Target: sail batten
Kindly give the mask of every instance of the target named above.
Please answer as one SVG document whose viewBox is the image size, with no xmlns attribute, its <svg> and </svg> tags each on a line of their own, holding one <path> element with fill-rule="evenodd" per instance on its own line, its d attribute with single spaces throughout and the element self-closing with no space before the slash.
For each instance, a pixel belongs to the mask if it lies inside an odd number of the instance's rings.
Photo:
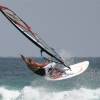
<svg viewBox="0 0 100 100">
<path fill-rule="evenodd" d="M 32 32 L 31 28 L 18 16 L 17 17 L 16 13 L 11 10 L 5 7 L 1 6 L 0 5 L 0 10 L 2 13 L 14 26 L 26 37 L 33 43 L 37 46 L 44 52 L 48 54 L 49 56 L 53 57 L 56 61 L 57 62 L 62 64 L 66 66 L 64 63 L 64 62 L 57 52 L 52 48 L 47 45 L 45 41 L 41 39 L 41 37 L 36 33 Z"/>
</svg>

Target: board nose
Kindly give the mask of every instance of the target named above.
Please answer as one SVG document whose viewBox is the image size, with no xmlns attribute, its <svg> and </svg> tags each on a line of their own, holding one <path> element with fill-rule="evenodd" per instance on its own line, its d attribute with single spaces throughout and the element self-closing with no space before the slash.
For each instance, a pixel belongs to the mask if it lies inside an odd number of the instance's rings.
<svg viewBox="0 0 100 100">
<path fill-rule="evenodd" d="M 89 66 L 89 61 L 85 61 L 84 63 L 88 66 Z"/>
</svg>

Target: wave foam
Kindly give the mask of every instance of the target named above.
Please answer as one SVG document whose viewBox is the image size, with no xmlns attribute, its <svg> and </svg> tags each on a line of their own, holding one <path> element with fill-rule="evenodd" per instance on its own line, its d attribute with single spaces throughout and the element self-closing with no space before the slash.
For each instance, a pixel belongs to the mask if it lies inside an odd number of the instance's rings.
<svg viewBox="0 0 100 100">
<path fill-rule="evenodd" d="M 0 100 L 52 100 L 50 99 L 55 100 L 76 100 L 74 99 L 79 100 L 100 100 L 100 88 L 98 89 L 88 89 L 84 88 L 69 90 L 70 91 L 65 91 L 51 92 L 45 89 L 40 87 L 41 88 L 36 88 L 29 86 L 25 86 L 22 90 L 18 91 L 20 90 L 9 90 L 3 87 L 0 88 L 0 96 L 1 96 Z"/>
<path fill-rule="evenodd" d="M 16 91 L 6 89 L 5 87 L 0 87 L 0 100 L 14 100 L 18 97 L 19 93 L 19 91 L 15 90 Z"/>
</svg>

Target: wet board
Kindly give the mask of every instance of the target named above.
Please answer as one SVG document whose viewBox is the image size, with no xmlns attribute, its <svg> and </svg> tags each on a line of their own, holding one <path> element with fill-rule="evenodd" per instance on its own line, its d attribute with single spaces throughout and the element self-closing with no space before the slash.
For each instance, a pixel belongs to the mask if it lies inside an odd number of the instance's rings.
<svg viewBox="0 0 100 100">
<path fill-rule="evenodd" d="M 87 69 L 89 65 L 89 61 L 84 61 L 82 62 L 68 66 L 72 69 L 71 70 L 66 67 L 62 68 L 58 68 L 56 63 L 54 62 L 50 63 L 46 66 L 44 67 L 45 69 L 46 75 L 42 77 L 45 77 L 45 79 L 53 81 L 62 80 L 74 77 L 81 74 L 82 73 Z M 26 64 L 27 66 L 26 59 L 22 54 L 21 57 Z M 32 71 L 34 72 L 33 69 Z"/>
<path fill-rule="evenodd" d="M 54 73 L 51 71 L 47 73 L 47 75 L 45 77 L 48 80 L 51 80 L 51 81 L 64 80 L 65 79 L 71 78 L 76 76 L 82 74 L 88 67 L 89 66 L 89 61 L 84 61 L 79 63 L 68 66 L 71 68 L 71 70 L 68 69 L 68 68 L 64 67 L 62 70 L 63 70 L 61 73 L 59 72 L 59 69 L 58 69 L 58 72 L 56 71 Z M 46 67 L 50 67 L 50 66 L 53 66 L 53 70 L 55 67 L 54 63 L 48 64 Z M 60 73 L 59 75 L 58 73 Z M 57 70 L 57 67 L 56 67 Z M 53 74 L 52 73 L 53 73 Z M 53 74 L 54 74 L 54 75 Z"/>
</svg>

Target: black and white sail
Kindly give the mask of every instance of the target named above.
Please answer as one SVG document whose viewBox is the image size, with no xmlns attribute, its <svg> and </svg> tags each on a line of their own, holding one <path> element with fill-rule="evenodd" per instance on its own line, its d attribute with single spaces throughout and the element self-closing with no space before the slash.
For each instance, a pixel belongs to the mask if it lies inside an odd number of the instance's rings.
<svg viewBox="0 0 100 100">
<path fill-rule="evenodd" d="M 67 67 L 69 68 L 64 62 L 63 60 L 55 50 L 47 45 L 44 40 L 42 40 L 38 33 L 36 33 L 32 32 L 31 28 L 18 16 L 17 16 L 15 12 L 14 12 L 8 8 L 3 6 L 0 6 L 0 10 L 2 13 L 14 26 L 26 37 L 33 43 L 40 48 L 41 52 L 41 55 L 43 51 L 44 52 L 50 56 L 52 56 L 50 57 L 54 59 L 52 60 L 58 63 L 62 64 Z"/>
</svg>

